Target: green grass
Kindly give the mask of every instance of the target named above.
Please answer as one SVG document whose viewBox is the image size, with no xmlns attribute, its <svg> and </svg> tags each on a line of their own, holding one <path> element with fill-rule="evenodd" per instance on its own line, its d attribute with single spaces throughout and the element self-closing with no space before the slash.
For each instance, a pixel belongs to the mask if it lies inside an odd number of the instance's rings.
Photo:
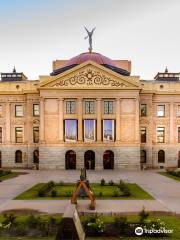
<svg viewBox="0 0 180 240">
<path fill-rule="evenodd" d="M 168 177 L 177 181 L 180 181 L 180 177 L 177 177 L 172 175 L 167 172 L 158 172 L 159 174 L 164 176 Z"/>
<path fill-rule="evenodd" d="M 131 194 L 130 196 L 123 196 L 123 194 L 116 185 L 112 186 L 107 185 L 103 186 L 102 186 L 98 183 L 94 183 L 90 185 L 94 193 L 96 199 L 130 199 L 134 200 L 137 199 L 141 200 L 146 199 L 153 199 L 153 197 L 146 192 L 140 187 L 136 184 L 129 183 L 127 184 L 130 190 Z M 38 191 L 43 185 L 43 183 L 39 183 L 26 191 L 22 193 L 14 199 L 22 200 L 35 199 L 47 200 L 68 199 L 69 199 L 72 194 L 75 190 L 75 184 L 66 184 L 62 185 L 56 184 L 54 188 L 53 189 L 57 191 L 58 196 L 56 197 L 51 197 L 50 191 L 45 197 L 39 197 L 38 195 Z M 113 196 L 114 192 L 115 191 L 119 191 L 119 196 L 117 197 Z M 103 196 L 101 198 L 100 196 L 100 192 L 102 192 Z M 68 197 L 66 194 L 69 193 Z"/>
<path fill-rule="evenodd" d="M 0 181 L 2 181 L 16 177 L 22 174 L 21 172 L 12 172 L 8 174 L 3 176 L 0 176 Z"/>
</svg>

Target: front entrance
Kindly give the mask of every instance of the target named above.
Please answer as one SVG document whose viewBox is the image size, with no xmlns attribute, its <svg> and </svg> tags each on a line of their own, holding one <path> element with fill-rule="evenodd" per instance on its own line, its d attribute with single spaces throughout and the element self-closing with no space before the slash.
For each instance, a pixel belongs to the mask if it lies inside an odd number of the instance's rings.
<svg viewBox="0 0 180 240">
<path fill-rule="evenodd" d="M 76 169 L 76 153 L 72 150 L 68 151 L 67 150 L 65 157 L 65 168 L 68 169 Z"/>
<path fill-rule="evenodd" d="M 103 159 L 103 163 L 104 169 L 114 169 L 114 153 L 112 151 L 108 150 L 104 152 Z"/>
<path fill-rule="evenodd" d="M 35 165 L 37 170 L 38 168 L 39 170 L 39 151 L 38 150 L 34 150 L 33 155 L 33 162 Z"/>
<path fill-rule="evenodd" d="M 95 153 L 93 151 L 89 150 L 85 152 L 84 157 L 84 164 L 86 169 L 93 169 L 91 170 L 95 169 Z"/>
<path fill-rule="evenodd" d="M 180 150 L 178 153 L 178 168 L 180 168 Z"/>
</svg>

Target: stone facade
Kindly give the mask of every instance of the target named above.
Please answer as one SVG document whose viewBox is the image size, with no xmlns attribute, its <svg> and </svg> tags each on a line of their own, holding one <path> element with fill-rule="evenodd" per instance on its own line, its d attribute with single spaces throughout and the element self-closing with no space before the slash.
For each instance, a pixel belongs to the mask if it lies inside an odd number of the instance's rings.
<svg viewBox="0 0 180 240">
<path fill-rule="evenodd" d="M 124 76 L 92 61 L 86 61 L 55 76 L 41 76 L 39 80 L 33 81 L 28 80 L 9 82 L 0 82 L 0 104 L 2 107 L 2 112 L 0 118 L 0 126 L 2 129 L 2 143 L 0 143 L 1 158 L 0 162 L 2 167 L 31 168 L 35 165 L 42 169 L 66 169 L 66 153 L 72 150 L 75 154 L 75 168 L 79 169 L 85 165 L 85 154 L 88 150 L 94 152 L 95 169 L 104 169 L 104 155 L 107 150 L 112 152 L 111 160 L 113 161 L 113 168 L 138 168 L 142 165 L 152 168 L 155 167 L 177 167 L 179 158 L 180 145 L 178 137 L 178 128 L 180 125 L 180 117 L 178 111 L 180 103 L 180 82 L 161 82 L 153 80 L 149 81 L 141 80 L 136 76 Z M 65 142 L 65 129 L 64 124 L 67 119 L 77 119 L 77 141 L 73 142 Z M 95 141 L 89 142 L 84 142 L 84 133 L 83 128 L 85 119 L 95 119 L 96 127 Z M 103 141 L 103 119 L 114 120 L 114 141 Z M 66 101 L 72 100 L 76 103 L 75 113 L 68 114 L 66 110 Z M 94 101 L 94 112 L 90 114 L 85 112 L 85 101 L 90 99 Z M 113 103 L 113 111 L 108 114 L 104 114 L 104 102 L 110 99 Z M 164 127 L 164 142 L 158 143 L 157 128 Z M 22 128 L 22 142 L 18 143 L 16 141 L 15 130 L 18 126 Z M 33 131 L 33 127 L 39 127 L 40 136 L 38 143 L 34 143 Z M 162 118 L 157 116 L 157 105 L 165 105 L 165 114 Z M 23 115 L 19 117 L 15 115 L 15 109 L 16 105 L 21 105 L 23 109 Z M 33 116 L 33 104 L 40 104 L 40 115 Z M 146 141 L 142 144 L 140 131 L 141 127 L 146 128 Z M 20 163 L 15 160 L 16 150 L 20 150 L 22 154 Z M 144 117 L 140 112 L 142 103 L 146 105 L 147 113 Z M 164 161 L 159 160 L 159 150 L 164 150 Z M 140 164 L 142 151 L 145 150 L 144 164 Z M 39 152 L 39 160 L 35 160 L 34 153 L 35 150 Z"/>
</svg>

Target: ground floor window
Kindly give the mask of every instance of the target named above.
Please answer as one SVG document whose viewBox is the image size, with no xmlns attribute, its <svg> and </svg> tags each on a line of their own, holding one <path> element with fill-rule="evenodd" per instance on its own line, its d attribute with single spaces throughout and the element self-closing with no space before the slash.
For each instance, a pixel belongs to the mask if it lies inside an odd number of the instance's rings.
<svg viewBox="0 0 180 240">
<path fill-rule="evenodd" d="M 141 164 L 147 163 L 146 162 L 146 151 L 145 150 L 141 150 L 140 153 L 140 160 Z"/>
<path fill-rule="evenodd" d="M 103 165 L 104 169 L 114 169 L 114 153 L 112 151 L 108 150 L 104 152 L 103 157 Z"/>
<path fill-rule="evenodd" d="M 85 152 L 84 157 L 84 165 L 86 169 L 95 169 L 95 153 L 91 150 L 89 150 Z"/>
<path fill-rule="evenodd" d="M 22 151 L 21 150 L 17 150 L 15 153 L 15 162 L 18 163 L 22 163 Z"/>
<path fill-rule="evenodd" d="M 165 163 L 165 154 L 164 150 L 160 150 L 158 153 L 158 163 Z"/>
<path fill-rule="evenodd" d="M 76 153 L 72 150 L 68 151 L 67 150 L 65 157 L 65 168 L 68 169 L 76 169 Z"/>
</svg>

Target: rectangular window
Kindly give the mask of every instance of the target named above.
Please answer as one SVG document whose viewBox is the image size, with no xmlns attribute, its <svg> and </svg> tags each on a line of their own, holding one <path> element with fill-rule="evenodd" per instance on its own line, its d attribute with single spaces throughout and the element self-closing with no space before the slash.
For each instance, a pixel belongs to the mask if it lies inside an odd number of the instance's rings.
<svg viewBox="0 0 180 240">
<path fill-rule="evenodd" d="M 147 116 L 147 105 L 145 104 L 141 104 L 140 113 L 141 116 Z"/>
<path fill-rule="evenodd" d="M 158 105 L 157 108 L 157 116 L 160 117 L 164 117 L 165 115 L 165 105 Z"/>
<path fill-rule="evenodd" d="M 158 127 L 157 130 L 157 142 L 160 143 L 164 143 L 165 141 L 165 128 L 163 127 Z"/>
<path fill-rule="evenodd" d="M 84 120 L 84 141 L 95 141 L 96 139 L 96 122 L 97 121 L 93 120 L 89 119 L 91 120 Z"/>
<path fill-rule="evenodd" d="M 75 110 L 76 106 L 75 101 L 66 101 L 66 114 L 75 114 L 75 112 L 76 108 Z"/>
<path fill-rule="evenodd" d="M 178 105 L 177 108 L 177 116 L 180 117 L 180 105 Z"/>
<path fill-rule="evenodd" d="M 33 116 L 39 116 L 40 114 L 40 108 L 39 104 L 33 104 Z"/>
<path fill-rule="evenodd" d="M 22 143 L 23 141 L 23 128 L 21 127 L 16 127 L 15 130 L 15 142 L 18 143 Z"/>
<path fill-rule="evenodd" d="M 95 113 L 94 108 L 94 101 L 85 101 L 85 114 L 94 114 Z"/>
<path fill-rule="evenodd" d="M 22 117 L 23 115 L 23 106 L 21 105 L 15 105 L 15 116 L 18 117 Z"/>
<path fill-rule="evenodd" d="M 180 127 L 178 127 L 178 143 L 180 143 Z"/>
<path fill-rule="evenodd" d="M 0 117 L 4 116 L 3 115 L 3 108 L 1 104 L 0 106 Z"/>
<path fill-rule="evenodd" d="M 113 114 L 113 101 L 104 101 L 104 114 Z"/>
<path fill-rule="evenodd" d="M 141 143 L 146 143 L 146 127 L 141 127 Z"/>
<path fill-rule="evenodd" d="M 33 127 L 33 142 L 35 143 L 39 143 L 39 127 Z"/>
<path fill-rule="evenodd" d="M 77 141 L 77 120 L 72 119 L 69 119 L 65 120 L 65 141 Z"/>
<path fill-rule="evenodd" d="M 2 127 L 0 127 L 0 143 L 2 143 Z"/>
<path fill-rule="evenodd" d="M 114 141 L 115 137 L 114 139 L 114 120 L 103 120 L 103 141 Z"/>
</svg>

